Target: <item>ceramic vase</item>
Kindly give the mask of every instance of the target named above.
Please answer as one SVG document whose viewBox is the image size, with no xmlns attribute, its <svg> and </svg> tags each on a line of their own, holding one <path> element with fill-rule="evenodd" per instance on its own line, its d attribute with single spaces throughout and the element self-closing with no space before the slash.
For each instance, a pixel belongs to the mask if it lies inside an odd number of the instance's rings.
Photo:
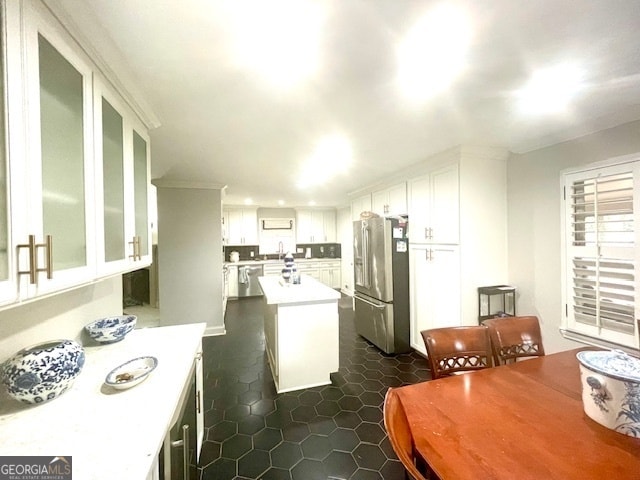
<svg viewBox="0 0 640 480">
<path fill-rule="evenodd" d="M 8 393 L 14 398 L 24 403 L 33 404 L 40 404 L 56 398 L 69 388 L 81 371 L 85 361 L 85 354 L 82 346 L 77 342 L 70 340 L 56 340 L 29 347 L 19 351 L 2 365 L 2 377 Z"/>
</svg>

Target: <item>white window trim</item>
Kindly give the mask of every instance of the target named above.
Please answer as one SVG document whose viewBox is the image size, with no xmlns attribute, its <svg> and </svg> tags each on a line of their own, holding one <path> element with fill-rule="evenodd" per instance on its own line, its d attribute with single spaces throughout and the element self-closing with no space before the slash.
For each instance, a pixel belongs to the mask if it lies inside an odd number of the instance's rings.
<svg viewBox="0 0 640 480">
<path fill-rule="evenodd" d="M 569 316 L 569 308 L 570 294 L 568 290 L 568 271 L 570 267 L 567 249 L 567 222 L 565 193 L 566 177 L 571 174 L 584 173 L 626 164 L 640 163 L 640 153 L 611 158 L 606 160 L 561 171 L 560 182 L 561 200 L 560 204 L 561 212 L 561 273 L 562 307 L 560 331 L 564 338 L 591 345 L 614 349 L 620 349 L 636 355 L 640 352 L 640 327 L 639 323 L 640 313 L 640 275 L 636 274 L 635 283 L 636 300 L 633 344 L 623 344 L 603 338 L 596 334 L 588 333 L 572 327 Z M 634 193 L 634 212 L 640 219 L 640 209 L 635 208 L 640 200 L 640 191 Z M 640 272 L 640 265 L 637 261 L 640 255 L 636 254 L 636 272 Z M 636 226 L 636 231 L 640 231 L 640 220 Z M 636 250 L 640 249 L 640 241 L 636 245 Z"/>
</svg>

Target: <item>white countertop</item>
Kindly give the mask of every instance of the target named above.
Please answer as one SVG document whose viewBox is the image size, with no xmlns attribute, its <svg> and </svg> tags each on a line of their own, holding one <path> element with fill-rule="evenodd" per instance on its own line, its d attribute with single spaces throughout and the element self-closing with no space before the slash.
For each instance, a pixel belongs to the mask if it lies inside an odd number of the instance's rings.
<svg viewBox="0 0 640 480">
<path fill-rule="evenodd" d="M 153 469 L 161 446 L 189 375 L 205 329 L 205 323 L 133 330 L 122 342 L 108 345 L 85 346 L 86 361 L 82 371 L 70 389 L 57 398 L 39 405 L 29 405 L 18 402 L 7 394 L 3 385 L 0 389 L 0 452 L 4 455 L 72 456 L 73 477 L 84 480 L 145 479 Z M 114 368 L 133 358 L 149 355 L 158 358 L 158 366 L 142 383 L 127 390 L 116 390 L 104 384 L 105 377 Z"/>
<path fill-rule="evenodd" d="M 268 259 L 270 260 L 246 260 L 235 262 L 224 261 L 225 266 L 241 266 L 254 265 L 277 264 L 282 264 L 284 268 L 284 260 Z M 337 261 L 341 261 L 341 258 L 332 258 L 325 257 L 321 258 L 313 258 L 309 259 L 303 258 L 296 258 L 294 263 L 311 263 L 316 262 Z"/>
<path fill-rule="evenodd" d="M 259 283 L 263 291 L 267 304 L 275 304 L 280 305 L 293 304 L 316 303 L 336 301 L 341 297 L 339 292 L 327 286 L 308 275 L 301 274 L 301 284 L 281 284 L 281 276 L 268 276 L 258 277 Z"/>
</svg>

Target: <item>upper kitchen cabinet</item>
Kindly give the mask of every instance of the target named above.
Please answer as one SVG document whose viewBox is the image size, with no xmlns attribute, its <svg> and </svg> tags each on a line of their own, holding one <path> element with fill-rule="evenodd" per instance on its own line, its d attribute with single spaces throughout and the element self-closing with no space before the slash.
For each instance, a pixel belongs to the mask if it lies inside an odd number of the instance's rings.
<svg viewBox="0 0 640 480">
<path fill-rule="evenodd" d="M 359 220 L 362 212 L 368 212 L 372 210 L 372 198 L 371 194 L 366 194 L 353 199 L 351 203 L 351 207 L 352 219 L 354 221 Z"/>
<path fill-rule="evenodd" d="M 10 267 L 13 263 L 13 255 L 10 238 L 9 217 L 9 191 L 8 172 L 8 129 L 6 123 L 6 115 L 1 115 L 0 120 L 0 303 L 9 302 L 15 300 L 17 293 L 14 273 Z M 6 77 L 5 54 L 0 56 L 0 108 L 4 111 L 8 110 Z M 6 44 L 4 40 L 6 36 L 4 18 L 0 18 L 0 52 L 4 53 L 6 49 Z M 0 11 L 0 16 L 4 13 Z"/>
<path fill-rule="evenodd" d="M 77 43 L 70 28 L 64 27 L 46 2 L 34 0 L 2 2 L 2 78 L 0 99 L 5 113 L 0 124 L 2 135 L 0 143 L 0 306 L 9 307 L 15 303 L 86 284 L 104 276 L 131 270 L 150 260 L 149 190 L 149 141 L 146 128 L 142 126 L 140 107 L 131 102 L 132 96 L 121 96 L 103 86 L 115 84 L 108 80 L 93 81 L 102 75 L 94 59 L 87 55 L 93 48 Z M 125 258 L 140 262 L 135 267 L 122 261 L 122 246 L 130 247 L 129 243 L 135 244 L 136 251 L 125 251 Z"/>
<path fill-rule="evenodd" d="M 116 93 L 112 91 L 96 76 L 94 80 L 94 107 L 96 178 L 96 234 L 98 275 L 106 275 L 140 268 L 151 263 L 149 229 L 149 142 L 144 128 L 135 121 L 135 117 L 120 99 Z"/>
<path fill-rule="evenodd" d="M 427 174 L 409 181 L 409 217 L 411 224 L 409 234 L 411 243 L 422 243 L 455 244 L 459 243 L 459 191 L 458 164 L 455 162 L 440 168 L 436 168 Z"/>
<path fill-rule="evenodd" d="M 18 250 L 18 260 L 20 297 L 44 294 L 93 280 L 95 273 L 95 219 L 92 99 L 92 71 L 90 61 L 64 30 L 55 24 L 32 2 L 25 2 L 24 7 L 25 31 L 22 61 L 26 68 L 24 75 L 24 106 L 25 110 L 24 161 L 20 162 L 15 150 L 11 151 L 12 193 L 13 241 Z M 9 123 L 15 123 L 20 118 L 11 116 L 10 110 Z"/>
<path fill-rule="evenodd" d="M 407 189 L 406 182 L 403 182 L 384 189 L 373 192 L 371 196 L 372 211 L 382 216 L 403 215 L 407 215 Z"/>
<path fill-rule="evenodd" d="M 296 235 L 297 244 L 322 243 L 336 243 L 336 214 L 335 210 L 308 209 L 296 209 L 297 224 Z"/>
<path fill-rule="evenodd" d="M 225 208 L 222 220 L 227 222 L 226 227 L 222 230 L 226 232 L 226 236 L 225 245 L 258 245 L 258 220 L 256 208 Z"/>
</svg>

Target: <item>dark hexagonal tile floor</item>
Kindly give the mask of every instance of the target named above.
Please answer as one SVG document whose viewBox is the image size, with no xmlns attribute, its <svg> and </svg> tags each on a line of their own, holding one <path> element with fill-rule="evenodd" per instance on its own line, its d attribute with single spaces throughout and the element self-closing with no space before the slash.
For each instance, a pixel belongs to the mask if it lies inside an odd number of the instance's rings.
<svg viewBox="0 0 640 480">
<path fill-rule="evenodd" d="M 200 480 L 282 479 L 286 480 L 341 479 L 350 480 L 369 479 L 404 480 L 404 470 L 391 449 L 383 424 L 382 407 L 385 392 L 388 388 L 430 379 L 426 360 L 417 354 L 385 355 L 354 332 L 351 297 L 343 297 L 339 303 L 340 323 L 340 368 L 332 377 L 332 385 L 277 394 L 265 354 L 261 298 L 248 298 L 229 302 L 225 322 L 227 335 L 203 338 L 204 370 L 205 441 L 197 470 Z"/>
</svg>

